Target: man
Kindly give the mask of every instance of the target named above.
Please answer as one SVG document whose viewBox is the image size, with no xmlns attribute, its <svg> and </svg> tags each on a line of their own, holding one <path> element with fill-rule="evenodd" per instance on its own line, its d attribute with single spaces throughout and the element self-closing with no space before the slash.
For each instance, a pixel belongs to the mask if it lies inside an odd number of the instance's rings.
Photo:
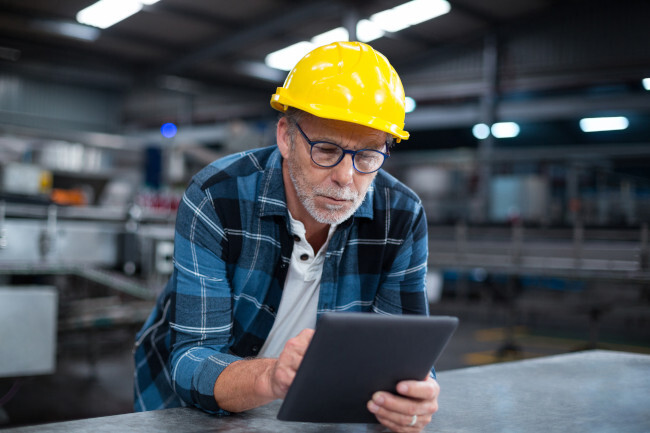
<svg viewBox="0 0 650 433">
<path fill-rule="evenodd" d="M 341 42 L 318 48 L 300 60 L 271 100 L 272 107 L 284 113 L 277 125 L 277 146 L 244 152 L 217 160 L 196 175 L 186 191 L 177 214 L 173 275 L 136 340 L 135 409 L 144 410 L 190 405 L 221 415 L 253 408 L 285 396 L 313 334 L 318 315 L 330 311 L 370 311 L 383 314 L 428 314 L 425 284 L 427 253 L 426 219 L 419 199 L 412 191 L 380 169 L 394 140 L 408 139 L 404 126 L 404 93 L 400 79 L 385 57 L 364 43 Z M 405 381 L 397 385 L 397 395 L 378 391 L 366 405 L 382 424 L 395 431 L 421 431 L 437 408 L 438 385 L 432 377 L 417 381 Z"/>
</svg>

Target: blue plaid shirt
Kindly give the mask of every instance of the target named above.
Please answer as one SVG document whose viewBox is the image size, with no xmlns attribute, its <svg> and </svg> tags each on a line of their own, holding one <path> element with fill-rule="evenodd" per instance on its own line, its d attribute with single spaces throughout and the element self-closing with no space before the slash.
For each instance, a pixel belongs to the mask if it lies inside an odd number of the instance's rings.
<svg viewBox="0 0 650 433">
<path fill-rule="evenodd" d="M 257 355 L 272 327 L 280 301 L 293 246 L 282 174 L 282 159 L 276 145 L 228 156 L 214 162 L 195 175 L 184 195 L 177 214 L 173 273 L 150 316 L 137 336 L 135 351 L 134 407 L 138 411 L 193 405 L 209 413 L 228 414 L 217 405 L 213 395 L 213 387 L 220 373 L 232 362 Z M 428 314 L 425 284 L 427 257 L 427 223 L 420 200 L 410 189 L 385 172 L 380 170 L 370 187 L 364 201 L 352 217 L 338 226 L 328 246 L 324 263 L 318 303 L 318 315 L 332 311 L 370 311 L 382 314 Z"/>
</svg>

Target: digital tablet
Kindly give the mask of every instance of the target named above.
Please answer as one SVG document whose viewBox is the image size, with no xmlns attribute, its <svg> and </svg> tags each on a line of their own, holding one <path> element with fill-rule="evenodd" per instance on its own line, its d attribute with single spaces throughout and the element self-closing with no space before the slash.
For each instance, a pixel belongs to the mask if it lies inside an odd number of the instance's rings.
<svg viewBox="0 0 650 433">
<path fill-rule="evenodd" d="M 420 316 L 414 315 L 388 316 L 371 313 L 325 313 L 318 320 L 315 333 L 289 390 L 277 415 L 278 419 L 288 421 L 343 423 L 377 423 L 376 417 L 365 407 L 373 393 L 380 390 L 395 392 L 397 383 L 403 380 L 423 380 L 429 375 L 434 363 L 443 350 L 458 325 L 458 318 L 448 316 Z"/>
</svg>

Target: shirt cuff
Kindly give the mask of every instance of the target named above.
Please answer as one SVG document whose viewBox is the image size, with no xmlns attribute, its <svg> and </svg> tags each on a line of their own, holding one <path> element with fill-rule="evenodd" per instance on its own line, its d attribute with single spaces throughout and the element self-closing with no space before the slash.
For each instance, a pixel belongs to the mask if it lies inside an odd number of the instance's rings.
<svg viewBox="0 0 650 433">
<path fill-rule="evenodd" d="M 220 415 L 229 415 L 230 412 L 223 410 L 218 406 L 214 397 L 214 386 L 217 379 L 224 369 L 232 363 L 243 358 L 228 354 L 220 354 L 218 355 L 212 355 L 202 361 L 198 366 L 192 380 L 192 387 L 193 393 L 192 400 L 197 407 L 209 413 Z"/>
</svg>

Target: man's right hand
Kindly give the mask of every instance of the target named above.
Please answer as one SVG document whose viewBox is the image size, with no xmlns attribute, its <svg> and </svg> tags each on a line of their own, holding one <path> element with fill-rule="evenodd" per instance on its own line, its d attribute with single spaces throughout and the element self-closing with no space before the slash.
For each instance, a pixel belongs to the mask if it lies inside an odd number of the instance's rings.
<svg viewBox="0 0 650 433">
<path fill-rule="evenodd" d="M 214 386 L 214 396 L 217 403 L 222 409 L 233 412 L 240 412 L 261 406 L 277 399 L 284 398 L 293 380 L 314 333 L 314 329 L 305 329 L 297 336 L 289 340 L 286 344 L 278 359 L 266 358 L 260 358 L 236 361 L 226 367 L 217 380 Z"/>
<path fill-rule="evenodd" d="M 310 343 L 315 331 L 312 329 L 305 329 L 293 338 L 288 340 L 271 371 L 270 384 L 271 389 L 276 398 L 284 398 L 296 374 L 298 368 Z"/>
</svg>

